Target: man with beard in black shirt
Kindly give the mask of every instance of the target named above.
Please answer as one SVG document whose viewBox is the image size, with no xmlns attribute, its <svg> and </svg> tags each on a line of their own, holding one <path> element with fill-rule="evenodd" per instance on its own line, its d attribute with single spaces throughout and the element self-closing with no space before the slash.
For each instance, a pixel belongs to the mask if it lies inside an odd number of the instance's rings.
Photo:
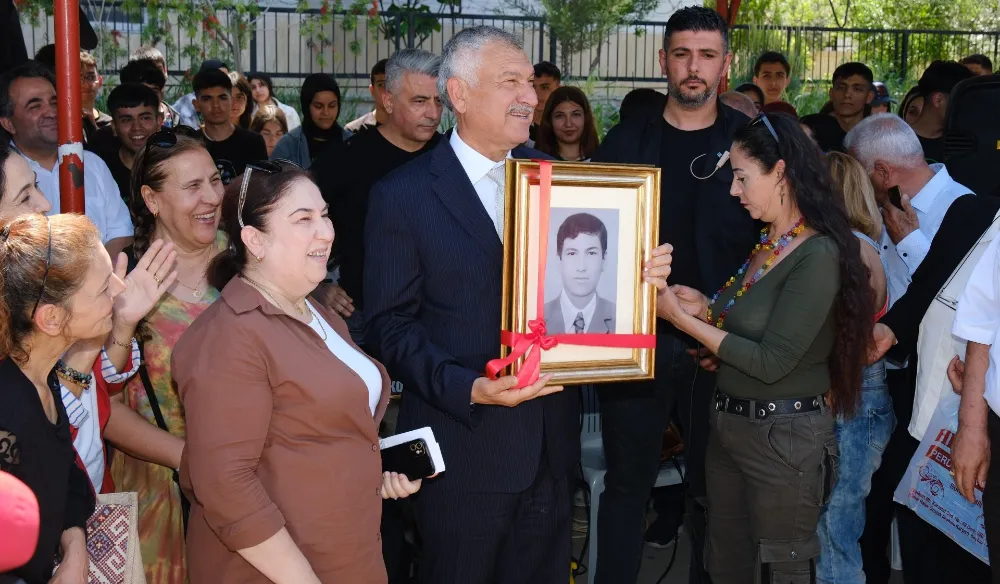
<svg viewBox="0 0 1000 584">
<path fill-rule="evenodd" d="M 719 102 L 716 90 L 731 61 L 728 24 L 713 9 L 690 7 L 676 11 L 667 23 L 659 59 L 662 72 L 668 78 L 668 95 L 664 107 L 646 108 L 611 129 L 592 161 L 657 165 L 661 170 L 659 243 L 671 243 L 674 247 L 670 284 L 684 284 L 711 296 L 738 270 L 756 242 L 760 228 L 729 193 L 734 173 L 720 158 L 729 150 L 734 133 L 748 122 L 747 116 Z M 692 582 L 702 574 L 701 552 L 705 527 L 704 508 L 705 484 L 704 460 L 707 443 L 710 402 L 715 374 L 699 370 L 694 356 L 698 344 L 661 319 L 657 324 L 656 380 L 648 382 L 622 383 L 598 387 L 607 470 L 597 526 L 598 550 L 596 567 L 590 566 L 596 584 L 630 584 L 636 582 L 642 554 L 642 540 L 646 503 L 658 472 L 664 429 L 672 418 L 684 432 L 686 476 L 690 498 L 688 531 L 692 538 Z"/>
<path fill-rule="evenodd" d="M 327 153 L 315 161 L 311 168 L 323 195 L 330 206 L 330 215 L 336 229 L 335 252 L 340 262 L 340 289 L 331 291 L 330 305 L 347 319 L 352 337 L 360 344 L 365 323 L 364 310 L 364 295 L 362 287 L 364 255 L 363 235 L 371 187 L 392 171 L 433 148 L 441 137 L 437 131 L 443 109 L 435 86 L 440 58 L 424 50 L 406 49 L 396 53 L 386 64 L 386 88 L 382 99 L 388 116 L 387 122 L 370 131 L 353 135 L 341 149 Z"/>
</svg>

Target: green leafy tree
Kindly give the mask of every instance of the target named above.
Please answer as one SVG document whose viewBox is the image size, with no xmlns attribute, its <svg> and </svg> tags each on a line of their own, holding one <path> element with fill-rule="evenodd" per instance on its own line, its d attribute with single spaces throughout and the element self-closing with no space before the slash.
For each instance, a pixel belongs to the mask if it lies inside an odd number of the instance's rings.
<svg viewBox="0 0 1000 584">
<path fill-rule="evenodd" d="M 81 0 L 81 4 L 92 18 L 92 25 L 100 40 L 96 52 L 99 62 L 109 66 L 127 57 L 121 32 L 111 26 L 111 19 L 124 17 L 131 22 L 142 22 L 141 43 L 163 47 L 170 68 L 176 68 L 186 61 L 192 68 L 206 58 L 218 58 L 230 64 L 235 71 L 246 70 L 245 54 L 253 31 L 258 29 L 268 9 L 254 0 L 122 0 L 118 2 L 107 0 Z M 372 34 L 376 33 L 379 22 L 376 0 L 347 0 L 351 3 L 345 8 L 343 0 L 323 0 L 318 11 L 311 10 L 308 0 L 299 0 L 295 11 L 303 13 L 299 31 L 320 67 L 325 67 L 333 53 L 333 39 L 335 27 L 347 32 L 356 29 L 361 15 L 366 16 L 366 25 Z M 16 0 L 21 17 L 36 27 L 42 26 L 42 15 L 52 15 L 52 0 Z M 356 55 L 362 50 L 361 41 L 355 41 L 350 48 Z M 181 92 L 189 85 L 191 74 L 190 68 L 182 83 Z M 178 51 L 179 37 L 183 48 Z"/>
<path fill-rule="evenodd" d="M 587 73 L 574 71 L 574 56 L 593 49 L 594 54 L 587 70 L 594 71 L 599 65 L 605 41 L 616 28 L 641 20 L 660 4 L 659 0 L 539 0 L 540 8 L 525 0 L 507 0 L 506 7 L 519 11 L 527 15 L 544 17 L 548 27 L 559 43 L 559 65 L 563 76 Z M 641 35 L 643 31 L 637 30 L 634 34 Z"/>
</svg>

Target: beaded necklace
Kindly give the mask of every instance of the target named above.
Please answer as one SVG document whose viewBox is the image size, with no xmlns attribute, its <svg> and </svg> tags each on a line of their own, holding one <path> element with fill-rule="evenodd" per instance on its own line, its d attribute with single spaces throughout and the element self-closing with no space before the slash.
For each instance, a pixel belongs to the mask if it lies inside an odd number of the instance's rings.
<svg viewBox="0 0 1000 584">
<path fill-rule="evenodd" d="M 742 280 L 743 276 L 759 252 L 773 250 L 772 254 L 753 275 L 748 282 L 744 283 L 736 293 L 726 304 L 714 323 L 717 328 L 722 328 L 726 316 L 738 297 L 744 295 L 762 276 L 774 262 L 788 244 L 805 229 L 804 218 L 800 218 L 790 230 L 773 241 L 767 237 L 767 228 L 762 229 L 759 243 L 755 246 L 750 255 L 735 276 L 731 277 L 713 296 L 709 303 L 707 317 L 709 324 L 713 323 L 712 307 L 723 293 L 738 280 Z"/>
</svg>

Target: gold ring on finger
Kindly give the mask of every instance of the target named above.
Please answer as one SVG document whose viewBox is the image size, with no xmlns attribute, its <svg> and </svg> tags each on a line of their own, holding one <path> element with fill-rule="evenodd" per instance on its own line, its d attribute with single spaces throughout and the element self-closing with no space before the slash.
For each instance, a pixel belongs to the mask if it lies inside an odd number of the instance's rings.
<svg viewBox="0 0 1000 584">
<path fill-rule="evenodd" d="M 157 283 L 158 284 L 162 284 L 163 281 L 154 274 L 152 277 Z"/>
</svg>

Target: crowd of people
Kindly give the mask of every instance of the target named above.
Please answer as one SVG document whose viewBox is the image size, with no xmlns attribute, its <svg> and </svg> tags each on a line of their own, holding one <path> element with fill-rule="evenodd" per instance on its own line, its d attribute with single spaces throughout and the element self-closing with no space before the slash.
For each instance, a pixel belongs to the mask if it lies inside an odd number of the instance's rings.
<svg viewBox="0 0 1000 584">
<path fill-rule="evenodd" d="M 1000 533 L 1000 470 L 990 466 L 990 445 L 1000 439 L 998 238 L 976 262 L 964 262 L 1000 213 L 1000 198 L 975 194 L 949 175 L 944 135 L 952 90 L 966 79 L 993 73 L 985 56 L 932 63 L 899 105 L 863 62 L 842 63 L 830 79 L 829 104 L 802 117 L 785 99 L 793 71 L 782 53 L 764 52 L 755 63 L 753 82 L 718 93 L 731 62 L 728 23 L 713 10 L 691 6 L 670 17 L 658 57 L 668 92 L 636 88 L 621 101 L 617 123 L 602 140 L 588 96 L 549 62 L 532 65 L 515 35 L 486 25 L 460 30 L 438 54 L 403 48 L 371 69 L 372 112 L 341 126 L 341 89 L 329 73 L 306 76 L 295 108 L 277 101 L 269 74 L 231 71 L 222 61 L 206 60 L 192 78 L 193 92 L 165 104 L 166 61 L 152 46 L 135 51 L 99 112 L 103 80 L 93 56 L 81 54 L 86 216 L 59 213 L 57 90 L 48 53 L 0 74 L 0 124 L 9 138 L 0 154 L 0 469 L 30 486 L 40 504 L 41 529 L 33 558 L 0 575 L 0 582 L 79 584 L 88 580 L 86 525 L 99 493 L 136 492 L 141 558 L 149 584 L 402 582 L 449 583 L 556 584 L 571 578 L 573 504 L 580 459 L 580 398 L 577 388 L 550 385 L 550 374 L 521 389 L 513 376 L 489 379 L 483 369 L 497 354 L 501 328 L 506 158 L 654 165 L 661 170 L 659 244 L 643 267 L 644 281 L 657 290 L 656 379 L 598 386 L 606 472 L 597 525 L 598 555 L 588 560 L 593 584 L 636 583 L 644 545 L 675 545 L 682 522 L 692 543 L 689 573 L 693 583 L 886 584 L 890 579 L 889 532 L 897 520 L 905 584 L 1000 582 L 985 564 L 892 498 L 938 403 L 939 392 L 919 380 L 921 323 L 935 296 L 957 270 L 972 274 L 956 312 L 933 326 L 968 341 L 967 361 L 952 359 L 948 375 L 963 404 L 951 458 L 956 487 L 970 501 L 982 489 L 987 537 Z M 431 427 L 448 469 L 431 479 L 382 472 L 378 437 L 392 426 L 397 432 Z M 664 433 L 673 421 L 686 445 L 684 485 L 654 490 Z M 456 127 L 440 133 L 443 108 L 453 112 Z M 390 404 L 390 387 L 399 385 L 402 398 Z M 651 496 L 658 518 L 646 527 Z"/>
</svg>

